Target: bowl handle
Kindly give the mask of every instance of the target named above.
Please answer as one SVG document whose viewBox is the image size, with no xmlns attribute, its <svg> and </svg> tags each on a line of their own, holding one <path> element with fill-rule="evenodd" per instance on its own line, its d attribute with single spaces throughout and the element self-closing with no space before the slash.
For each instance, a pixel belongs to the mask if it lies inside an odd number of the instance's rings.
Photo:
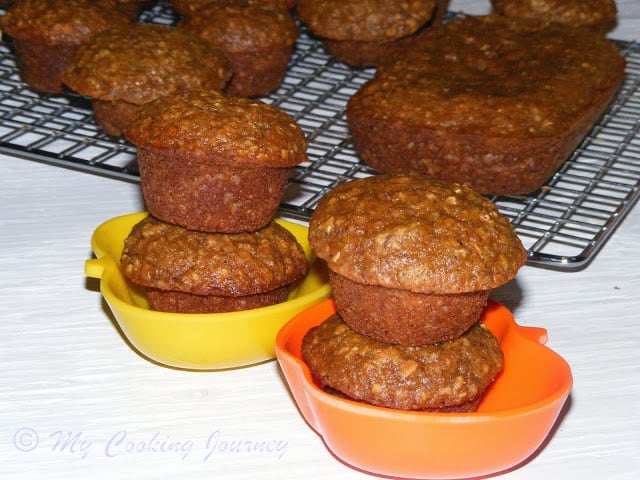
<svg viewBox="0 0 640 480">
<path fill-rule="evenodd" d="M 85 274 L 89 277 L 94 278 L 101 279 L 103 275 L 106 268 L 106 264 L 109 260 L 105 257 L 90 259 L 85 261 Z"/>
</svg>

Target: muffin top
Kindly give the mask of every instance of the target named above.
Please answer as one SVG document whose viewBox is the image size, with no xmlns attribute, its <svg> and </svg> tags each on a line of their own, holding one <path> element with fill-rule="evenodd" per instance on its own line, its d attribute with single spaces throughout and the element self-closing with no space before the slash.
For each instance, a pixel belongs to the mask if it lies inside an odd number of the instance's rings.
<svg viewBox="0 0 640 480">
<path fill-rule="evenodd" d="M 347 115 L 361 113 L 373 118 L 428 128 L 443 128 L 456 133 L 498 136 L 543 137 L 567 134 L 567 119 L 580 119 L 582 115 L 589 115 L 602 97 L 623 80 L 625 61 L 616 45 L 590 29 L 574 27 L 559 24 L 489 15 L 466 17 L 450 21 L 435 29 L 427 31 L 396 59 L 379 66 L 373 79 L 366 83 L 348 100 Z"/>
<path fill-rule="evenodd" d="M 306 160 L 306 141 L 303 131 L 284 111 L 260 101 L 241 97 L 232 97 L 209 91 L 189 91 L 166 96 L 141 107 L 125 132 L 125 137 L 136 146 L 161 152 L 195 161 L 265 167 L 290 167 Z"/>
<path fill-rule="evenodd" d="M 461 293 L 490 289 L 505 283 L 514 277 L 526 259 L 526 251 L 507 218 L 501 215 L 493 203 L 467 187 L 459 184 L 449 184 L 417 175 L 380 175 L 351 181 L 339 185 L 322 198 L 311 218 L 309 230 L 310 245 L 332 270 L 355 282 L 423 293 Z"/>
<path fill-rule="evenodd" d="M 314 375 L 324 386 L 328 386 L 353 399 L 384 407 L 408 410 L 433 410 L 462 405 L 476 400 L 494 380 L 503 367 L 504 358 L 498 341 L 484 325 L 477 323 L 461 336 L 453 340 L 422 346 L 407 346 L 382 343 L 353 331 L 338 315 L 333 315 L 317 327 L 311 328 L 303 338 L 302 355 Z"/>
<path fill-rule="evenodd" d="M 225 86 L 231 75 L 231 68 L 224 54 L 206 41 L 188 32 L 175 30 L 168 26 L 157 24 L 137 24 L 109 29 L 95 35 L 77 49 L 62 79 L 70 88 L 81 94 L 102 100 L 113 101 L 121 100 L 139 105 L 173 92 L 193 88 L 220 90 Z"/>
<path fill-rule="evenodd" d="M 108 1 L 78 0 L 22 0 L 12 4 L 0 21 L 1 28 L 8 36 L 54 45 L 58 44 L 77 45 L 83 43 L 90 35 L 115 26 L 128 24 L 130 20 L 128 16 L 114 8 Z"/>
<path fill-rule="evenodd" d="M 242 296 L 268 292 L 302 279 L 307 273 L 309 266 L 303 249 L 288 230 L 274 222 L 257 232 L 235 234 L 209 233 L 188 230 L 178 226 L 167 224 L 149 216 L 134 226 L 126 240 L 121 258 L 121 266 L 124 275 L 135 284 L 166 290 L 179 291 L 202 295 L 231 296 Z"/>
<path fill-rule="evenodd" d="M 320 2 L 316 0 L 298 0 L 297 9 L 300 20 L 304 22 L 312 32 L 324 38 L 335 40 L 368 41 L 387 41 L 407 36 L 414 33 L 430 20 L 434 12 L 436 4 L 436 0 L 327 0 Z"/>
<path fill-rule="evenodd" d="M 595 26 L 613 23 L 617 15 L 617 8 L 614 0 L 491 0 L 495 12 L 510 17 L 540 19 L 577 26 Z"/>
<path fill-rule="evenodd" d="M 203 38 L 225 51 L 230 53 L 288 47 L 294 44 L 298 36 L 298 30 L 292 15 L 288 10 L 271 6 L 234 1 L 209 3 L 198 10 L 197 15 L 190 16 L 181 21 L 178 26 Z"/>
</svg>

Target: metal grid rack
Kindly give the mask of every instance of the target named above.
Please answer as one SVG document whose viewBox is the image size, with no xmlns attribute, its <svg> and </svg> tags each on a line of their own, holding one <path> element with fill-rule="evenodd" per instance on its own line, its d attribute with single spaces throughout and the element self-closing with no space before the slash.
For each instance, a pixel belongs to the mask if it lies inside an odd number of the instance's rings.
<svg viewBox="0 0 640 480">
<path fill-rule="evenodd" d="M 541 189 L 527 196 L 495 196 L 490 198 L 511 221 L 529 253 L 528 265 L 567 271 L 578 270 L 588 265 L 640 196 L 640 45 L 636 42 L 617 42 L 627 61 L 626 80 L 609 110 L 573 154 Z M 343 110 L 351 95 L 374 74 L 372 69 L 355 70 L 332 60 L 319 42 L 303 29 L 286 76 L 279 90 L 261 99 L 282 109 L 292 116 L 307 135 L 309 161 L 295 168 L 280 208 L 281 214 L 307 221 L 320 198 L 338 184 L 351 179 L 376 174 L 373 170 L 361 162 L 351 142 Z M 72 94 L 54 95 L 36 94 L 20 81 L 10 44 L 1 42 L 0 50 L 0 151 L 19 157 L 135 182 L 139 181 L 135 148 L 124 140 L 111 137 L 95 124 L 89 99 Z M 177 19 L 165 2 L 160 2 L 152 9 L 143 13 L 139 21 L 173 24 Z"/>
</svg>

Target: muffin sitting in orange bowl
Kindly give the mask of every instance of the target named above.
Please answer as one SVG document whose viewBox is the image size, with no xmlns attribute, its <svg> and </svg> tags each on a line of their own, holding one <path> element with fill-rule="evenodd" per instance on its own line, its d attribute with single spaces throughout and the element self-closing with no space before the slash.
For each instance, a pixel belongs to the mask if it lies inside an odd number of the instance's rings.
<svg viewBox="0 0 640 480">
<path fill-rule="evenodd" d="M 327 264 L 337 313 L 307 332 L 302 341 L 302 354 L 310 370 L 323 387 L 352 399 L 388 408 L 445 412 L 474 411 L 486 391 L 503 368 L 503 354 L 496 338 L 479 320 L 486 305 L 490 290 L 512 279 L 526 260 L 526 252 L 507 218 L 502 216 L 492 202 L 463 185 L 446 183 L 418 175 L 381 175 L 354 180 L 340 185 L 323 197 L 312 216 L 309 229 L 309 245 Z"/>
</svg>

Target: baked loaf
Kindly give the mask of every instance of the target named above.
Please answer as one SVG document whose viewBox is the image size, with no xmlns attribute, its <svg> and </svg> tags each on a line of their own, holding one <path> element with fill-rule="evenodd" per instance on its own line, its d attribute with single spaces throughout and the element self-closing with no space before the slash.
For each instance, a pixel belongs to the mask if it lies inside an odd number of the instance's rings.
<svg viewBox="0 0 640 480">
<path fill-rule="evenodd" d="M 22 0 L 12 4 L 0 20 L 0 26 L 5 34 L 12 38 L 20 78 L 36 91 L 60 94 L 63 90 L 62 75 L 74 51 L 93 34 L 115 26 L 129 24 L 129 17 L 106 2 L 86 0 Z"/>
<path fill-rule="evenodd" d="M 394 0 L 328 0 L 320 2 L 313 0 L 298 0 L 297 9 L 300 20 L 306 24 L 312 33 L 323 39 L 325 47 L 330 54 L 340 61 L 354 67 L 376 66 L 383 60 L 396 53 L 396 50 L 404 45 L 404 41 L 411 38 L 432 19 L 436 5 L 436 0 L 415 0 L 410 2 Z"/>
<path fill-rule="evenodd" d="M 304 277 L 309 267 L 303 250 L 291 233 L 277 223 L 272 223 L 257 232 L 230 235 L 190 231 L 174 225 L 170 225 L 148 216 L 134 227 L 125 241 L 121 262 L 123 274 L 133 283 L 146 287 L 150 307 L 155 310 L 183 313 L 208 313 L 241 310 L 265 306 L 285 301 L 292 285 Z"/>
<path fill-rule="evenodd" d="M 338 315 L 334 315 L 321 324 L 309 330 L 302 340 L 302 356 L 319 383 L 352 399 L 379 406 L 404 410 L 453 411 L 474 411 L 483 394 L 502 369 L 504 360 L 498 341 L 484 325 L 477 323 L 460 337 L 452 341 L 419 347 L 383 344 L 360 334 L 351 329 Z"/>
<path fill-rule="evenodd" d="M 124 136 L 137 147 L 142 189 L 147 208 L 151 214 L 165 221 L 191 229 L 213 232 L 237 233 L 258 230 L 270 222 L 279 206 L 292 167 L 306 160 L 306 139 L 300 127 L 283 111 L 257 100 L 226 96 L 216 92 L 191 91 L 163 97 L 142 107 Z"/>
<path fill-rule="evenodd" d="M 624 77 L 625 61 L 615 44 L 589 29 L 491 15 L 466 17 L 448 22 L 423 34 L 410 50 L 394 61 L 380 65 L 373 79 L 362 86 L 348 101 L 346 115 L 355 146 L 362 160 L 383 173 L 417 172 L 451 182 L 466 183 L 482 194 L 527 194 L 539 188 L 572 152 L 605 110 Z"/>
<path fill-rule="evenodd" d="M 318 256 L 327 262 L 333 294 L 338 313 L 349 326 L 359 333 L 382 342 L 410 345 L 422 345 L 450 340 L 459 336 L 478 320 L 491 290 L 511 280 L 526 260 L 526 252 L 507 218 L 501 215 L 492 202 L 463 185 L 450 184 L 418 175 L 379 175 L 355 180 L 339 185 L 323 197 L 311 217 L 309 228 L 309 243 Z"/>
<path fill-rule="evenodd" d="M 289 10 L 276 7 L 235 0 L 210 3 L 200 8 L 195 15 L 189 16 L 180 22 L 178 27 L 199 36 L 221 50 L 230 61 L 233 74 L 225 90 L 225 94 L 250 97 L 265 95 L 277 89 L 285 75 L 288 63 L 291 57 L 298 34 L 298 28 Z"/>
<path fill-rule="evenodd" d="M 175 30 L 168 26 L 157 24 L 138 24 L 110 29 L 94 36 L 75 52 L 63 77 L 64 83 L 78 93 L 91 97 L 96 120 L 110 135 L 119 136 L 130 122 L 138 107 L 167 94 L 192 89 L 220 90 L 225 86 L 231 75 L 230 65 L 223 53 L 205 41 L 188 32 Z"/>
<path fill-rule="evenodd" d="M 615 0 L 591 0 L 587 1 L 581 0 L 491 0 L 494 12 L 508 17 L 538 19 L 566 24 L 573 26 L 582 26 L 594 28 L 603 31 L 609 30 L 615 26 L 617 11 Z"/>
</svg>

